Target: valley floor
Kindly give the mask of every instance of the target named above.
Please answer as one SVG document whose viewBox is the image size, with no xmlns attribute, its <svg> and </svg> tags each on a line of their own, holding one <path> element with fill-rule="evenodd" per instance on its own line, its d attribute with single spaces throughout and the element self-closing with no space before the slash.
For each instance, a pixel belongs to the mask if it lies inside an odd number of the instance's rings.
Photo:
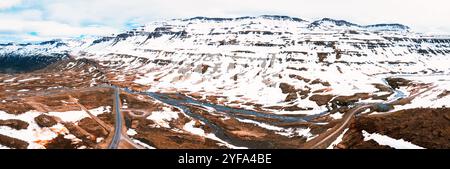
<svg viewBox="0 0 450 169">
<path fill-rule="evenodd" d="M 115 138 L 120 137 L 115 148 L 154 148 L 163 149 L 170 148 L 207 149 L 230 148 L 288 148 L 292 149 L 303 148 L 450 148 L 450 109 L 444 106 L 450 101 L 449 80 L 447 75 L 431 77 L 407 76 L 398 76 L 386 78 L 387 84 L 374 85 L 380 90 L 375 93 L 358 93 L 348 96 L 329 96 L 317 92 L 308 99 L 317 106 L 323 105 L 323 111 L 310 111 L 291 106 L 267 106 L 244 99 L 235 99 L 208 92 L 180 90 L 173 88 L 165 90 L 153 90 L 152 86 L 135 83 L 135 77 L 124 75 L 86 60 L 59 61 L 58 66 L 27 73 L 15 74 L 0 74 L 0 148 L 30 149 L 41 148 L 74 148 L 78 149 L 103 148 L 111 148 Z M 289 84 L 280 84 L 280 89 L 287 95 L 302 92 Z M 123 131 L 116 132 L 118 122 Z M 115 96 L 115 86 L 118 91 Z"/>
</svg>

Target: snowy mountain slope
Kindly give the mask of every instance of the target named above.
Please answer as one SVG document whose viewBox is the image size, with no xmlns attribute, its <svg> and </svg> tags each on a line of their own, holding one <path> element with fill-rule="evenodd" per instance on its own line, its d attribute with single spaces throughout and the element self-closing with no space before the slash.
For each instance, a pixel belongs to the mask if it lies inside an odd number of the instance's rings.
<svg viewBox="0 0 450 169">
<path fill-rule="evenodd" d="M 204 98 L 208 96 L 219 96 L 223 104 L 232 105 L 254 109 L 258 108 L 278 113 L 301 114 L 315 114 L 325 111 L 331 106 L 328 102 L 322 103 L 315 98 L 324 97 L 329 101 L 339 96 L 370 95 L 365 101 L 370 101 L 377 98 L 372 96 L 394 95 L 394 90 L 386 91 L 380 90 L 379 84 L 389 87 L 384 78 L 405 74 L 421 76 L 440 74 L 442 78 L 441 88 L 436 89 L 436 95 L 447 90 L 444 86 L 448 84 L 450 68 L 450 36 L 428 36 L 410 31 L 409 27 L 399 24 L 380 24 L 363 26 L 345 21 L 325 18 L 321 20 L 312 22 L 297 18 L 265 15 L 258 17 L 224 18 L 213 18 L 199 17 L 187 19 L 178 19 L 151 23 L 141 27 L 118 35 L 67 45 L 56 45 L 43 47 L 33 46 L 18 47 L 6 44 L 0 51 L 4 53 L 13 49 L 26 53 L 43 52 L 62 52 L 69 51 L 72 56 L 97 60 L 102 65 L 107 67 L 118 76 L 131 78 L 133 83 L 148 86 L 151 90 L 164 91 L 183 91 L 202 94 Z M 123 77 L 115 81 L 123 81 Z M 439 99 L 448 99 L 446 96 Z M 423 83 L 433 83 L 428 81 Z"/>
<path fill-rule="evenodd" d="M 25 56 L 30 54 L 34 55 L 39 54 L 45 54 L 43 55 L 54 53 L 61 53 L 69 51 L 71 48 L 67 43 L 61 40 L 51 40 L 53 41 L 48 41 L 35 43 L 17 44 L 13 43 L 3 44 L 0 45 L 1 50 L 0 51 L 0 55 L 6 55 L 10 54 L 21 55 Z"/>
<path fill-rule="evenodd" d="M 54 40 L 41 42 L 17 44 L 17 43 L 0 44 L 0 66 L 0 72 L 13 73 L 20 72 L 24 72 L 41 69 L 55 62 L 60 60 L 67 59 L 72 51 L 76 50 L 85 46 L 89 45 L 90 39 L 79 40 L 73 39 L 66 40 Z"/>
</svg>

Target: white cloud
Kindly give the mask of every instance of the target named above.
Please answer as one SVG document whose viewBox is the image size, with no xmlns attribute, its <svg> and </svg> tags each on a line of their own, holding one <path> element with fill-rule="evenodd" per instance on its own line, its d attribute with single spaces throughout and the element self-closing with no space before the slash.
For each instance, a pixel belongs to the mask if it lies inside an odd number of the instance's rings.
<svg viewBox="0 0 450 169">
<path fill-rule="evenodd" d="M 391 23 L 400 23 L 410 26 L 414 30 L 420 32 L 445 32 L 450 33 L 450 10 L 446 9 L 450 6 L 450 1 L 444 0 L 367 0 L 363 1 L 359 0 L 286 0 L 171 0 L 78 0 L 42 0 L 38 1 L 32 0 L 23 0 L 21 5 L 29 7 L 21 11 L 15 11 L 8 14 L 0 12 L 0 21 L 4 18 L 26 21 L 39 21 L 51 26 L 70 30 L 60 30 L 60 32 L 68 32 L 68 35 L 72 35 L 79 29 L 93 25 L 101 25 L 105 27 L 112 27 L 118 29 L 125 29 L 124 24 L 131 20 L 143 24 L 153 21 L 162 19 L 185 18 L 197 16 L 222 17 L 254 16 L 265 14 L 273 14 L 294 16 L 309 20 L 319 19 L 325 17 L 348 20 L 360 24 Z M 1 3 L 14 2 L 20 0 L 0 0 Z M 52 35 L 57 33 L 40 30 L 44 34 Z M 92 31 L 93 28 L 86 28 L 85 32 L 95 32 L 100 30 Z"/>
<path fill-rule="evenodd" d="M 12 7 L 21 3 L 23 1 L 21 0 L 1 0 L 0 3 L 0 9 L 4 9 Z"/>
<path fill-rule="evenodd" d="M 69 23 L 94 22 L 101 22 L 116 26 L 122 24 L 127 20 L 135 18 L 144 22 L 148 22 L 157 19 L 162 19 L 183 18 L 197 16 L 226 17 L 232 17 L 248 15 L 275 14 L 289 15 L 307 19 L 317 19 L 325 17 L 348 20 L 362 24 L 367 24 L 391 22 L 401 23 L 409 25 L 422 31 L 426 31 L 438 28 L 450 31 L 450 12 L 447 8 L 450 6 L 450 2 L 446 0 L 367 0 L 363 1 L 359 0 L 316 0 L 312 1 L 308 0 L 188 0 L 129 0 L 125 1 L 121 0 L 91 0 L 63 1 L 47 0 L 48 4 L 44 8 L 48 10 L 49 16 L 52 20 Z"/>
<path fill-rule="evenodd" d="M 9 19 L 29 20 L 42 20 L 43 18 L 43 12 L 39 10 L 33 9 L 26 9 L 28 10 L 23 10 L 12 13 L 0 13 L 0 20 Z"/>
<path fill-rule="evenodd" d="M 22 20 L 6 19 L 2 19 L 0 22 L 0 32 L 6 32 L 13 36 L 20 36 L 26 41 L 46 40 L 58 38 L 75 37 L 82 35 L 95 35 L 104 36 L 113 34 L 118 32 L 118 30 L 113 28 L 102 26 L 95 26 L 79 27 L 61 23 L 52 21 L 34 21 Z M 38 35 L 30 35 L 31 32 Z"/>
</svg>

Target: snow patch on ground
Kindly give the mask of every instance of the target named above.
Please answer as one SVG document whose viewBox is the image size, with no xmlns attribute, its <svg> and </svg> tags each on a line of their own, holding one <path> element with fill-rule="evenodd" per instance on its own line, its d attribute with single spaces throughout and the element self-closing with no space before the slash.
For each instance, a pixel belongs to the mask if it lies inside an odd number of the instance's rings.
<svg viewBox="0 0 450 169">
<path fill-rule="evenodd" d="M 450 91 L 450 75 L 434 75 L 414 76 L 408 76 L 404 75 L 399 77 L 414 81 L 416 82 L 431 83 L 437 87 L 420 95 L 413 99 L 410 104 L 400 105 L 396 105 L 394 110 L 390 112 L 395 111 L 408 109 L 419 108 L 433 108 L 450 107 L 450 95 L 439 97 L 439 95 L 446 91 Z M 426 89 L 421 89 L 424 90 Z"/>
<path fill-rule="evenodd" d="M 246 147 L 238 147 L 230 144 L 222 140 L 213 134 L 211 133 L 206 134 L 204 130 L 203 129 L 194 127 L 195 123 L 195 121 L 193 120 L 187 123 L 183 126 L 183 130 L 184 130 L 193 134 L 203 137 L 218 141 L 219 143 L 220 141 L 220 145 L 223 145 L 229 148 L 238 149 L 246 149 Z"/>
<path fill-rule="evenodd" d="M 303 136 L 307 138 L 312 137 L 312 135 L 309 128 L 284 128 L 263 123 L 251 120 L 246 119 L 242 119 L 236 118 L 238 121 L 246 123 L 255 124 L 262 128 L 269 130 L 275 131 L 275 133 L 281 135 L 289 137 L 298 136 Z"/>
<path fill-rule="evenodd" d="M 336 139 L 336 140 L 331 143 L 327 149 L 332 149 L 338 144 L 342 141 L 344 134 L 347 132 L 348 128 L 346 128 Z"/>
<path fill-rule="evenodd" d="M 374 133 L 370 134 L 364 130 L 362 132 L 364 137 L 364 141 L 373 140 L 377 142 L 378 144 L 382 145 L 386 145 L 396 149 L 424 149 L 424 148 L 413 144 L 410 142 L 406 141 L 402 139 L 395 139 L 388 136 L 379 134 L 378 133 Z"/>
<path fill-rule="evenodd" d="M 82 142 L 82 140 L 76 137 L 76 136 L 72 134 L 68 134 L 63 137 L 66 139 L 68 139 L 72 141 L 72 144 L 76 144 Z"/>
<path fill-rule="evenodd" d="M 24 82 L 32 81 L 41 79 L 41 77 L 33 77 L 29 78 L 20 80 L 18 80 L 19 83 Z"/>
<path fill-rule="evenodd" d="M 97 137 L 96 140 L 97 143 L 99 143 L 103 141 L 105 139 L 102 137 Z"/>
<path fill-rule="evenodd" d="M 137 144 L 147 149 L 157 149 L 155 147 L 149 146 L 149 145 L 142 142 L 136 139 L 131 138 L 132 141 Z"/>
<path fill-rule="evenodd" d="M 155 127 L 159 127 L 170 128 L 169 122 L 175 119 L 179 118 L 178 113 L 179 112 L 174 112 L 170 110 L 170 108 L 165 107 L 164 106 L 163 111 L 158 111 L 152 112 L 150 116 L 147 117 L 147 119 L 151 120 L 156 123 L 157 126 Z"/>
<path fill-rule="evenodd" d="M 66 112 L 48 112 L 49 115 L 58 117 L 59 118 L 63 121 L 68 122 L 74 122 L 84 119 L 82 118 L 90 117 L 86 112 L 82 111 L 68 111 Z M 102 106 L 97 108 L 89 110 L 92 114 L 96 116 L 105 112 L 109 112 L 111 111 L 111 107 L 109 106 Z"/>
<path fill-rule="evenodd" d="M 51 127 L 39 127 L 35 121 L 34 118 L 44 113 L 41 112 L 33 111 L 29 111 L 19 115 L 9 114 L 3 111 L 0 111 L 0 119 L 4 120 L 13 119 L 18 119 L 27 122 L 29 125 L 27 129 L 20 130 L 16 130 L 6 126 L 0 126 L 0 134 L 19 139 L 29 143 L 28 149 L 39 149 L 46 148 L 42 145 L 46 142 L 55 138 L 60 134 L 63 134 L 65 138 L 70 139 L 74 143 L 81 141 L 81 140 L 70 134 L 68 130 L 64 125 L 59 123 Z M 75 122 L 80 120 L 86 117 L 89 117 L 86 112 L 82 111 L 69 111 L 67 112 L 49 112 L 48 115 L 55 116 L 66 122 Z M 104 111 L 109 111 L 108 107 L 100 107 L 95 109 L 90 110 L 94 115 L 100 114 Z"/>
<path fill-rule="evenodd" d="M 68 131 L 62 124 L 58 124 L 51 127 L 46 127 L 42 128 L 35 122 L 34 118 L 42 114 L 41 112 L 31 111 L 18 115 L 9 114 L 3 111 L 0 111 L 0 119 L 4 120 L 11 119 L 19 119 L 28 123 L 29 125 L 27 129 L 20 130 L 16 130 L 6 126 L 0 126 L 0 134 L 19 139 L 29 143 L 28 149 L 40 149 L 45 148 L 41 143 L 53 139 L 59 134 L 69 133 Z"/>
<path fill-rule="evenodd" d="M 241 122 L 255 124 L 263 128 L 270 130 L 279 131 L 283 131 L 284 129 L 284 128 L 276 126 L 271 125 L 264 123 L 259 122 L 252 120 L 244 119 L 236 118 L 237 120 Z"/>
<path fill-rule="evenodd" d="M 331 117 L 336 120 L 339 119 L 341 119 L 343 117 L 343 113 L 337 112 L 333 114 L 330 114 L 330 118 Z"/>
<path fill-rule="evenodd" d="M 0 149 L 11 149 L 11 148 L 1 145 L 0 144 Z"/>
<path fill-rule="evenodd" d="M 4 80 L 2 81 L 5 83 L 9 83 L 14 81 L 17 77 L 15 77 L 10 79 Z"/>
<path fill-rule="evenodd" d="M 128 129 L 127 131 L 127 135 L 132 136 L 136 135 L 137 134 L 136 130 L 132 129 Z"/>
<path fill-rule="evenodd" d="M 68 122 L 75 122 L 87 117 L 89 117 L 89 116 L 86 112 L 82 111 L 68 111 L 66 112 L 48 112 L 49 115 L 54 116 L 59 118 L 63 121 Z"/>
<path fill-rule="evenodd" d="M 194 127 L 195 123 L 196 122 L 192 120 L 192 121 L 189 122 L 185 124 L 183 128 L 184 130 L 196 135 L 202 136 L 206 136 L 204 130 L 200 128 L 196 128 Z"/>
<path fill-rule="evenodd" d="M 104 113 L 110 113 L 111 111 L 111 106 L 102 106 L 97 108 L 89 110 L 89 112 L 95 116 L 97 116 Z"/>
</svg>

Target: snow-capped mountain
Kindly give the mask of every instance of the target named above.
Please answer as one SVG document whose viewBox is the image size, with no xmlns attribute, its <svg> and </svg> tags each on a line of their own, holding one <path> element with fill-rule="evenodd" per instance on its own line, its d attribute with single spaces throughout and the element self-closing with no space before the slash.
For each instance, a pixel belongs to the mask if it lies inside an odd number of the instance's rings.
<svg viewBox="0 0 450 169">
<path fill-rule="evenodd" d="M 18 53 L 25 56 L 35 53 L 43 54 L 66 53 L 77 58 L 86 58 L 98 61 L 104 66 L 112 68 L 119 82 L 130 78 L 132 83 L 151 86 L 151 90 L 175 91 L 184 91 L 224 97 L 228 101 L 223 104 L 233 104 L 237 102 L 249 102 L 269 110 L 278 109 L 277 113 L 292 113 L 313 114 L 326 110 L 329 105 L 318 103 L 313 95 L 329 96 L 328 101 L 339 96 L 350 96 L 363 93 L 374 95 L 386 95 L 386 91 L 380 90 L 379 85 L 387 85 L 385 78 L 397 75 L 401 76 L 412 75 L 422 76 L 433 75 L 441 75 L 442 81 L 435 81 L 444 85 L 450 71 L 450 36 L 429 36 L 414 32 L 407 26 L 399 24 L 390 24 L 360 25 L 345 21 L 326 18 L 316 21 L 311 21 L 285 16 L 264 15 L 257 17 L 223 18 L 198 17 L 187 19 L 178 19 L 156 22 L 114 36 L 69 43 L 61 41 L 22 45 L 14 44 L 0 45 L 0 56 Z M 254 110 L 256 106 L 246 106 Z M 409 89 L 401 89 L 407 93 Z M 390 91 L 390 97 L 395 91 Z M 440 91 L 447 90 L 440 87 Z"/>
<path fill-rule="evenodd" d="M 318 27 L 321 29 L 327 28 L 332 29 L 336 29 L 336 27 L 341 27 L 344 29 L 356 29 L 372 31 L 409 31 L 410 29 L 409 27 L 401 24 L 384 24 L 364 25 L 360 25 L 356 24 L 343 20 L 336 20 L 328 18 L 324 18 L 313 22 L 307 27 L 312 28 Z"/>
</svg>

